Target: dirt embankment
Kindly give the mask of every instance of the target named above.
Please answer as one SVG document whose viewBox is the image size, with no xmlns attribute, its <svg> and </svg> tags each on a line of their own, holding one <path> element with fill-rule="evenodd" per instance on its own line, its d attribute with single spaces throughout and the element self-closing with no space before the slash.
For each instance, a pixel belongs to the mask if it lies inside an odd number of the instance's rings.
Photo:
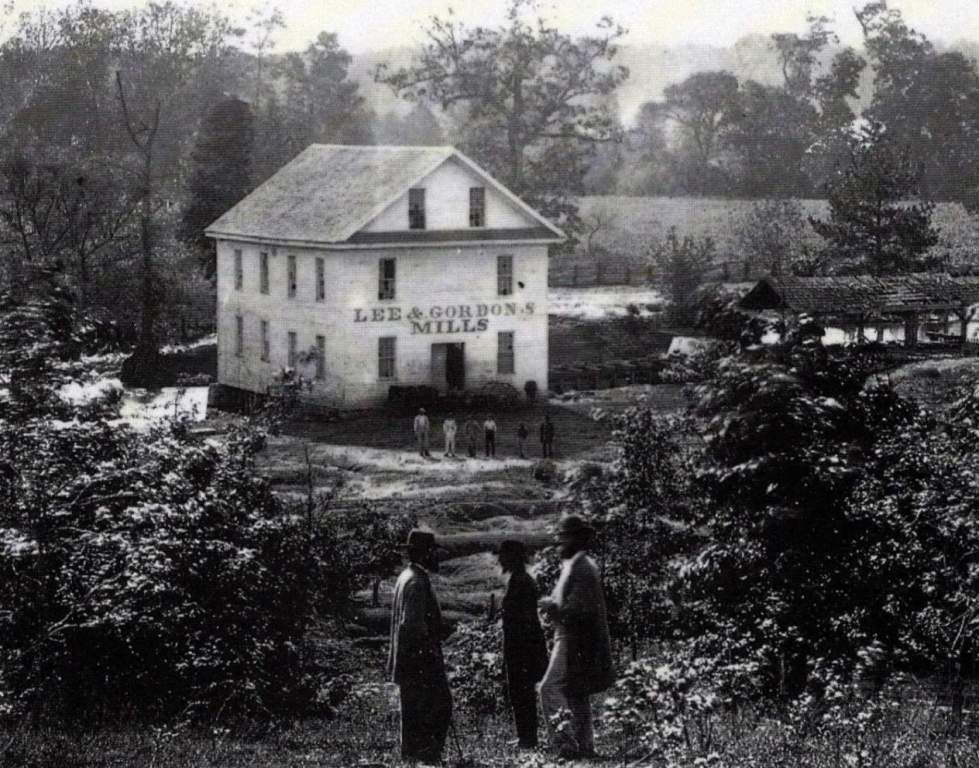
<svg viewBox="0 0 979 768">
<path fill-rule="evenodd" d="M 908 364 L 884 374 L 879 374 L 876 378 L 890 383 L 899 395 L 914 400 L 924 407 L 939 412 L 948 408 L 967 390 L 974 389 L 979 383 L 979 358 L 965 358 L 958 357 L 928 359 Z"/>
</svg>

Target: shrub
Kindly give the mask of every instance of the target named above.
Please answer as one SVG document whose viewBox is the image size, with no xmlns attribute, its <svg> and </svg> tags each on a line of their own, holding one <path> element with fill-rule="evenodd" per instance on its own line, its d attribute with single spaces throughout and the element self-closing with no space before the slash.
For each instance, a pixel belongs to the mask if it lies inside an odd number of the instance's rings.
<svg viewBox="0 0 979 768">
<path fill-rule="evenodd" d="M 478 400 L 480 406 L 491 408 L 502 407 L 512 407 L 519 403 L 520 399 L 518 390 L 507 382 L 486 382 L 473 393 Z"/>
<path fill-rule="evenodd" d="M 556 463 L 550 460 L 542 460 L 535 462 L 532 471 L 532 475 L 534 479 L 543 484 L 548 486 L 555 485 L 559 479 L 559 472 Z"/>
<path fill-rule="evenodd" d="M 240 715 L 297 710 L 310 694 L 299 654 L 314 585 L 309 578 L 307 533 L 299 517 L 287 515 L 266 484 L 253 476 L 252 456 L 262 444 L 261 435 L 236 431 L 222 447 L 190 441 L 178 426 L 144 437 L 102 422 L 64 426 L 34 420 L 0 436 L 0 462 L 10 470 L 0 478 L 0 496 L 4 501 L 3 527 L 0 531 L 0 601 L 7 609 L 0 617 L 0 648 L 7 684 L 18 707 L 38 718 L 66 722 L 97 722 L 125 711 L 135 718 L 169 718 L 179 713 Z"/>
<path fill-rule="evenodd" d="M 412 413 L 423 407 L 430 409 L 437 405 L 439 401 L 439 391 L 432 387 L 424 385 L 413 386 L 405 385 L 393 385 L 389 387 L 387 402 L 389 407 L 400 413 Z"/>
<path fill-rule="evenodd" d="M 471 719 L 478 732 L 482 733 L 483 722 L 486 718 L 500 713 L 504 702 L 505 676 L 502 653 L 502 621 L 489 622 L 461 622 L 446 645 L 446 663 L 455 705 L 461 713 Z"/>
</svg>

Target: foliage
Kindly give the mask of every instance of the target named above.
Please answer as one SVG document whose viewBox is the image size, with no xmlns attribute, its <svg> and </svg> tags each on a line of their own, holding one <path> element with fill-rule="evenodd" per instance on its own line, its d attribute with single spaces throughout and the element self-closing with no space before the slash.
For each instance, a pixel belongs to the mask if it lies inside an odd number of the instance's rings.
<svg viewBox="0 0 979 768">
<path fill-rule="evenodd" d="M 664 91 L 664 99 L 660 108 L 669 119 L 681 126 L 691 159 L 686 187 L 695 194 L 710 194 L 723 190 L 725 183 L 724 175 L 715 162 L 717 153 L 722 147 L 723 134 L 734 122 L 739 111 L 737 78 L 727 72 L 713 71 L 695 73 L 679 83 L 668 86 Z"/>
<path fill-rule="evenodd" d="M 141 435 L 118 421 L 104 402 L 78 409 L 59 395 L 59 387 L 82 367 L 71 360 L 85 342 L 84 330 L 55 284 L 29 303 L 6 300 L 0 308 L 0 361 L 7 376 L 7 402 L 0 415 L 0 602 L 6 607 L 0 618 L 0 698 L 9 703 L 8 714 L 23 715 L 32 722 L 91 727 L 125 716 L 138 721 L 279 716 L 299 713 L 312 704 L 318 687 L 307 633 L 314 618 L 328 619 L 346 612 L 352 592 L 387 574 L 401 558 L 399 546 L 416 520 L 410 515 L 377 514 L 368 508 L 333 510 L 331 497 L 309 497 L 304 505 L 282 502 L 255 472 L 254 457 L 265 443 L 265 432 L 247 424 L 233 429 L 219 442 L 199 442 L 180 420 Z"/>
<path fill-rule="evenodd" d="M 131 187 L 124 180 L 121 184 L 103 156 L 77 159 L 66 153 L 49 150 L 42 158 L 20 153 L 8 155 L 0 166 L 0 229 L 9 239 L 2 251 L 11 289 L 19 294 L 29 289 L 33 270 L 59 270 L 73 279 L 79 301 L 87 305 L 98 300 L 92 291 L 101 281 L 103 270 L 128 259 L 128 251 L 135 241 L 136 210 Z"/>
<path fill-rule="evenodd" d="M 589 143 L 613 138 L 617 128 L 607 106 L 607 99 L 626 78 L 628 70 L 614 64 L 618 41 L 626 32 L 606 17 L 600 21 L 596 35 L 575 38 L 538 19 L 524 18 L 535 6 L 527 0 L 511 0 L 505 25 L 497 28 L 479 26 L 471 28 L 450 18 L 433 17 L 427 29 L 429 40 L 410 67 L 391 71 L 382 66 L 375 76 L 406 98 L 440 105 L 443 110 L 454 109 L 464 114 L 464 147 L 494 175 L 556 222 L 574 224 L 576 209 L 568 195 L 584 176 L 583 154 Z"/>
<path fill-rule="evenodd" d="M 807 255 L 805 232 L 808 226 L 801 205 L 796 200 L 772 198 L 755 202 L 732 222 L 737 251 L 741 261 L 741 279 L 749 280 L 757 276 L 756 269 L 775 277 L 790 272 L 793 264 Z"/>
<path fill-rule="evenodd" d="M 498 620 L 493 622 L 465 622 L 457 625 L 445 649 L 447 670 L 455 708 L 469 719 L 481 734 L 486 718 L 503 713 L 503 709 L 506 678 L 503 664 L 502 647 L 502 623 Z"/>
<path fill-rule="evenodd" d="M 315 542 L 318 555 L 316 566 L 320 571 L 316 582 L 323 587 L 318 594 L 316 608 L 321 614 L 330 615 L 345 612 L 351 608 L 350 597 L 358 590 L 375 585 L 379 580 L 386 578 L 400 566 L 404 557 L 403 543 L 407 540 L 408 532 L 418 524 L 414 511 L 395 512 L 375 510 L 367 504 L 337 509 L 331 496 L 321 496 L 314 498 L 312 517 L 315 524 Z"/>
<path fill-rule="evenodd" d="M 336 34 L 321 32 L 302 54 L 289 52 L 282 61 L 279 71 L 285 90 L 283 108 L 287 145 L 286 158 L 292 158 L 312 143 L 364 143 L 366 123 L 362 97 L 357 93 L 357 85 L 347 78 L 351 57 L 339 44 Z"/>
<path fill-rule="evenodd" d="M 885 125 L 898 142 L 906 146 L 914 167 L 921 169 L 921 184 L 927 194 L 940 199 L 973 199 L 974 180 L 979 161 L 975 140 L 979 127 L 979 74 L 973 60 L 958 51 L 936 51 L 935 47 L 925 36 L 908 26 L 899 10 L 890 8 L 883 2 L 869 2 L 856 13 L 864 34 L 864 44 L 874 71 L 873 100 L 865 116 Z"/>
<path fill-rule="evenodd" d="M 616 457 L 605 472 L 584 477 L 576 485 L 576 495 L 597 528 L 598 536 L 592 550 L 601 561 L 612 635 L 627 642 L 635 655 L 639 646 L 668 633 L 669 599 L 663 586 L 673 558 L 691 547 L 697 536 L 691 525 L 698 517 L 695 508 L 693 453 L 682 443 L 691 426 L 680 418 L 664 418 L 645 408 L 637 406 L 614 418 L 613 441 Z"/>
<path fill-rule="evenodd" d="M 66 414 L 67 408 L 57 394 L 57 389 L 72 379 L 72 360 L 84 349 L 85 335 L 70 299 L 49 274 L 36 276 L 35 296 L 25 300 L 8 294 L 0 295 L 0 385 L 7 390 L 0 401 L 0 417 L 12 424 L 38 416 L 53 417 Z"/>
<path fill-rule="evenodd" d="M 218 103 L 208 114 L 201 128 L 192 157 L 194 168 L 189 184 L 190 200 L 182 215 L 181 232 L 183 240 L 207 252 L 205 274 L 209 277 L 214 274 L 216 259 L 212 244 L 204 237 L 204 229 L 243 198 L 251 189 L 250 166 L 253 147 L 254 117 L 249 104 L 235 98 L 227 98 Z"/>
<path fill-rule="evenodd" d="M 740 308 L 740 302 L 746 294 L 746 290 L 730 290 L 721 285 L 708 287 L 701 290 L 697 306 L 697 327 L 707 333 L 710 337 L 726 341 L 737 341 L 743 348 L 759 344 L 767 332 L 773 330 L 780 333 L 785 331 L 784 323 L 746 312 Z"/>
<path fill-rule="evenodd" d="M 695 320 L 695 310 L 696 294 L 705 273 L 713 261 L 715 249 L 714 241 L 708 236 L 698 240 L 690 236 L 686 236 L 681 239 L 675 228 L 671 228 L 664 241 L 649 248 L 650 257 L 664 290 L 670 301 L 669 316 L 672 323 L 679 326 L 692 326 Z"/>
<path fill-rule="evenodd" d="M 694 765 L 719 765 L 717 723 L 724 700 L 719 693 L 719 671 L 710 659 L 681 651 L 664 663 L 659 663 L 651 657 L 635 661 L 624 669 L 606 703 L 605 722 L 629 756 L 642 755 L 641 762 L 663 761 L 670 765 L 692 760 Z"/>
<path fill-rule="evenodd" d="M 862 272 L 881 275 L 919 270 L 928 264 L 924 254 L 938 242 L 938 235 L 931 221 L 934 206 L 926 202 L 912 204 L 904 201 L 916 194 L 918 175 L 908 154 L 888 135 L 880 124 L 872 123 L 851 140 L 849 164 L 828 189 L 830 220 L 810 219 L 812 226 L 827 242 L 827 260 L 836 272 Z"/>
<path fill-rule="evenodd" d="M 2 571 L 4 683 L 19 709 L 37 719 L 74 723 L 97 723 L 125 711 L 137 718 L 258 714 L 296 709 L 309 694 L 299 649 L 308 615 L 307 538 L 298 518 L 286 514 L 264 483 L 254 478 L 252 458 L 262 440 L 245 432 L 235 434 L 220 448 L 193 442 L 178 427 L 143 438 L 101 421 L 65 426 L 45 420 L 30 420 L 14 432 L 4 428 L 0 454 L 8 471 L 2 479 L 4 515 Z"/>
</svg>

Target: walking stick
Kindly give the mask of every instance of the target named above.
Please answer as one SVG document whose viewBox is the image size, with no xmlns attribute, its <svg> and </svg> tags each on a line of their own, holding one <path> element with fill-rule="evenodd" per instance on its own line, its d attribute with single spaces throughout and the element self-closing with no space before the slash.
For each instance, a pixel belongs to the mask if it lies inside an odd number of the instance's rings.
<svg viewBox="0 0 979 768">
<path fill-rule="evenodd" d="M 455 725 L 455 720 L 454 716 L 450 716 L 450 726 L 457 753 L 458 751 L 459 766 L 466 766 L 471 763 L 466 759 L 461 747 L 461 745 Z"/>
</svg>

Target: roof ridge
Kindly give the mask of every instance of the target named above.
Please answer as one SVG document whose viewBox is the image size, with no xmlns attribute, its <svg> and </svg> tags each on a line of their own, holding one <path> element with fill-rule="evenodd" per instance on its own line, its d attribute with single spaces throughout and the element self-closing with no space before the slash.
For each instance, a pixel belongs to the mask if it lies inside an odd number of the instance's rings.
<svg viewBox="0 0 979 768">
<path fill-rule="evenodd" d="M 357 145 L 322 143 L 311 143 L 307 148 L 317 148 L 340 149 L 351 151 L 361 151 L 365 152 L 374 151 L 424 151 L 455 152 L 456 148 L 451 145 L 396 145 L 392 144 L 374 145 Z"/>
</svg>

